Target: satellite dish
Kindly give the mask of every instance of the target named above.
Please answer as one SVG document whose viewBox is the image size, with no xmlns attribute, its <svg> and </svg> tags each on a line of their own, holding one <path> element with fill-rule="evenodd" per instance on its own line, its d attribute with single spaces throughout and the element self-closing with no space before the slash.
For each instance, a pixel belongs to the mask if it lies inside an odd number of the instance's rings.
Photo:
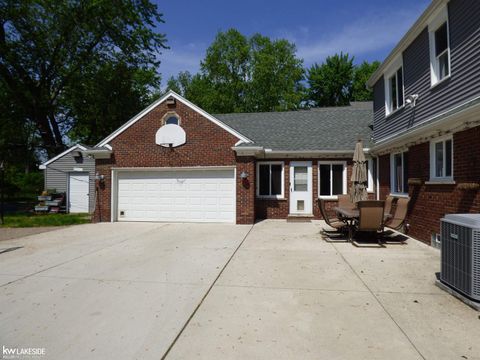
<svg viewBox="0 0 480 360">
<path fill-rule="evenodd" d="M 182 145 L 186 143 L 186 134 L 184 130 L 179 126 L 175 124 L 168 124 L 163 126 L 158 130 L 156 134 L 155 139 L 156 144 L 165 147 L 177 147 Z"/>
</svg>

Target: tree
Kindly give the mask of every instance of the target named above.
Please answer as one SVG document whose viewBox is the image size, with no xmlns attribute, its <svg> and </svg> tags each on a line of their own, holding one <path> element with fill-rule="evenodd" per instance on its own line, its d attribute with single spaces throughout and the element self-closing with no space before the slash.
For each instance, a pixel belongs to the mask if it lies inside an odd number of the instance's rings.
<svg viewBox="0 0 480 360">
<path fill-rule="evenodd" d="M 299 59 L 295 56 L 296 49 L 294 44 L 282 39 L 273 41 L 269 38 L 256 33 L 250 40 L 251 55 L 250 78 L 248 89 L 246 95 L 247 111 L 281 111 L 297 109 L 304 97 L 302 82 L 304 76 L 303 61 Z"/>
<path fill-rule="evenodd" d="M 349 105 L 351 98 L 354 68 L 353 63 L 354 58 L 346 54 L 340 53 L 329 57 L 319 66 L 316 62 L 308 71 L 308 77 L 310 100 L 317 106 L 325 107 L 326 106 L 342 106 Z"/>
<path fill-rule="evenodd" d="M 301 60 L 295 56 L 296 49 L 294 45 L 285 40 L 273 40 L 258 34 L 248 38 L 235 30 L 231 29 L 225 32 L 220 32 L 207 50 L 206 57 L 201 63 L 201 72 L 193 76 L 187 72 L 182 72 L 176 77 L 172 77 L 168 82 L 167 87 L 178 92 L 207 111 L 214 113 L 285 110 L 295 109 L 299 107 L 304 97 L 302 82 L 304 72 Z"/>
<path fill-rule="evenodd" d="M 158 52 L 166 46 L 165 36 L 155 31 L 156 23 L 164 22 L 156 6 L 147 0 L 141 1 L 118 0 L 112 1 L 22 0 L 24 1 L 5 0 L 0 3 L 0 79 L 5 85 L 8 97 L 23 114 L 24 123 L 31 122 L 35 127 L 41 139 L 41 145 L 51 156 L 64 148 L 64 132 L 75 124 L 75 115 L 63 101 L 69 98 L 67 92 L 75 88 L 81 73 L 92 63 L 125 63 L 130 67 L 153 71 L 159 65 Z"/>
<path fill-rule="evenodd" d="M 190 87 L 192 83 L 192 76 L 190 72 L 188 71 L 180 71 L 177 77 L 171 76 L 167 82 L 167 90 L 172 90 L 181 95 L 185 97 L 187 96 L 186 94 Z"/>
<path fill-rule="evenodd" d="M 151 102 L 150 92 L 149 88 L 159 86 L 159 78 L 154 69 L 145 69 L 133 67 L 124 62 L 109 63 L 90 64 L 76 75 L 77 80 L 73 86 L 67 87 L 61 103 L 65 105 L 67 111 L 71 111 L 75 118 L 74 126 L 68 132 L 68 136 L 71 140 L 87 144 L 95 144 L 112 132 L 137 113 Z"/>
<path fill-rule="evenodd" d="M 247 85 L 250 63 L 250 46 L 247 38 L 235 29 L 231 29 L 225 32 L 219 32 L 214 41 L 207 50 L 205 59 L 201 63 L 201 71 L 212 87 L 211 93 L 215 98 L 213 111 L 223 113 L 245 111 L 245 93 L 247 89 Z"/>
<path fill-rule="evenodd" d="M 373 101 L 373 90 L 368 88 L 366 84 L 371 75 L 377 70 L 380 65 L 380 61 L 375 61 L 371 63 L 364 61 L 363 63 L 355 67 L 354 71 L 352 91 L 352 101 Z"/>
</svg>

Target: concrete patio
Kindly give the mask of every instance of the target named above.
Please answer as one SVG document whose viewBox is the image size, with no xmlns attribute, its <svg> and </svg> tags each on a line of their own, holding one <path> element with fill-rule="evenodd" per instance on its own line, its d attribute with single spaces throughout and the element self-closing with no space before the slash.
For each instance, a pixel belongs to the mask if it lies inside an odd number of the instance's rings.
<svg viewBox="0 0 480 360">
<path fill-rule="evenodd" d="M 108 359 L 160 359 L 324 359 L 480 359 L 480 314 L 434 286 L 435 272 L 439 272 L 439 251 L 411 239 L 406 245 L 389 245 L 382 249 L 357 248 L 345 243 L 326 243 L 319 234 L 322 223 L 287 223 L 283 221 L 265 221 L 252 226 L 204 224 L 151 224 L 127 223 L 83 225 L 15 240 L 2 241 L 1 247 L 25 247 L 0 255 L 0 343 L 7 346 L 46 347 L 47 359 Z"/>
</svg>

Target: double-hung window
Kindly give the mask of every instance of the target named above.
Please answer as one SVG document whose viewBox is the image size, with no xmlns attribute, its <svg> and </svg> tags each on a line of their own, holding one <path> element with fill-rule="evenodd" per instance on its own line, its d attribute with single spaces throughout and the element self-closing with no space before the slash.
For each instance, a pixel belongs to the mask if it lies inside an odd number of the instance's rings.
<svg viewBox="0 0 480 360">
<path fill-rule="evenodd" d="M 405 102 L 404 97 L 404 78 L 403 61 L 403 57 L 400 55 L 390 64 L 384 74 L 385 84 L 385 107 L 387 116 L 399 109 L 403 107 Z"/>
<path fill-rule="evenodd" d="M 389 96 L 387 100 L 388 106 L 388 113 L 391 113 L 400 108 L 404 106 L 404 98 L 403 75 L 403 67 L 400 67 L 388 80 L 389 92 Z"/>
<path fill-rule="evenodd" d="M 284 194 L 284 166 L 283 162 L 271 162 L 267 163 L 257 163 L 257 196 L 267 198 L 283 198 Z"/>
<path fill-rule="evenodd" d="M 408 194 L 408 153 L 404 152 L 399 153 L 391 154 L 391 194 Z"/>
<path fill-rule="evenodd" d="M 449 181 L 453 180 L 453 140 L 451 136 L 433 140 L 432 140 L 430 144 L 430 177 L 431 181 Z"/>
<path fill-rule="evenodd" d="M 440 82 L 451 75 L 450 53 L 450 49 L 448 15 L 448 13 L 446 6 L 429 25 L 430 52 L 431 72 L 431 84 L 432 86 Z"/>
<path fill-rule="evenodd" d="M 338 195 L 342 194 L 346 194 L 347 183 L 346 170 L 346 162 L 319 162 L 319 196 L 327 198 L 333 198 Z"/>
</svg>

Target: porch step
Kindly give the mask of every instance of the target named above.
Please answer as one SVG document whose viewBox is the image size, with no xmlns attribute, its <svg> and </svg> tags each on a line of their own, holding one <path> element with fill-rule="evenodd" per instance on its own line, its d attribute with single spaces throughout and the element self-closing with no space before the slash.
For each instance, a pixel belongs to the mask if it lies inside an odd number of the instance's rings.
<svg viewBox="0 0 480 360">
<path fill-rule="evenodd" d="M 310 222 L 314 219 L 314 216 L 312 215 L 288 215 L 287 220 L 287 222 L 301 222 L 305 223 Z"/>
</svg>

